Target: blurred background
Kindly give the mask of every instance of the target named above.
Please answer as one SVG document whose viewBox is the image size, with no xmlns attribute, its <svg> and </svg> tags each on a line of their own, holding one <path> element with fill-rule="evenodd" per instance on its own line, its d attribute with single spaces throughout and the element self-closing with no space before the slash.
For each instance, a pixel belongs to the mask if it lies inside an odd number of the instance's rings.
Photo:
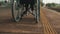
<svg viewBox="0 0 60 34">
<path fill-rule="evenodd" d="M 59 12 L 60 12 L 60 0 L 43 0 L 39 3 L 41 3 L 41 7 L 44 7 L 55 10 Z"/>
<path fill-rule="evenodd" d="M 0 7 L 10 7 L 11 5 L 10 0 L 0 0 Z"/>
<path fill-rule="evenodd" d="M 42 3 L 41 1 L 42 6 L 47 7 L 60 7 L 60 0 L 42 0 Z"/>
</svg>

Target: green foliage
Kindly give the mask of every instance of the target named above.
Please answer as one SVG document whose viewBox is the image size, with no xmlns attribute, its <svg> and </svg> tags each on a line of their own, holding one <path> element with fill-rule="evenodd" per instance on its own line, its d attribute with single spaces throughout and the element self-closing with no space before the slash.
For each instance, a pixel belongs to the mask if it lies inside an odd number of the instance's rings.
<svg viewBox="0 0 60 34">
<path fill-rule="evenodd" d="M 0 2 L 1 5 L 5 3 L 1 2 Z"/>
<path fill-rule="evenodd" d="M 45 5 L 48 7 L 55 7 L 57 5 L 54 3 L 49 3 Z"/>
<path fill-rule="evenodd" d="M 0 2 L 0 6 L 11 7 L 11 3 L 10 2 L 2 1 Z"/>
</svg>

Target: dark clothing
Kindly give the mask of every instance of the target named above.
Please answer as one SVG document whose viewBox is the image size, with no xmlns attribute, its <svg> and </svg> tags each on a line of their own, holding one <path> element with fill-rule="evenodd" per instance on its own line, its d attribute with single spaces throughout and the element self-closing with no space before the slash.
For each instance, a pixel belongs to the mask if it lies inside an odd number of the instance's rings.
<svg viewBox="0 0 60 34">
<path fill-rule="evenodd" d="M 20 0 L 20 4 L 34 4 L 34 0 Z"/>
<path fill-rule="evenodd" d="M 30 7 L 32 11 L 34 7 L 33 6 L 35 2 L 35 0 L 20 0 L 20 4 L 25 4 L 26 10 L 27 12 L 28 8 L 28 7 L 30 3 Z"/>
<path fill-rule="evenodd" d="M 26 4 L 25 5 L 25 9 L 27 9 L 23 12 L 22 17 L 23 15 L 23 14 L 27 14 L 27 12 L 29 9 L 28 10 L 29 4 L 31 9 L 33 12 L 34 8 L 35 0 L 18 0 L 18 2 L 22 5 Z"/>
</svg>

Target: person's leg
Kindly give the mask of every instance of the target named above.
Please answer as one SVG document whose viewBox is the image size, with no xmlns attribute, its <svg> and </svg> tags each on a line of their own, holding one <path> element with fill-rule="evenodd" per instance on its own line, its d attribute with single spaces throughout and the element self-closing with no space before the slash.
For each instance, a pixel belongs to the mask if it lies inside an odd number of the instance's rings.
<svg viewBox="0 0 60 34">
<path fill-rule="evenodd" d="M 24 10 L 22 16 L 26 15 L 28 10 L 28 4 L 26 2 L 25 7 L 25 12 Z"/>
<path fill-rule="evenodd" d="M 28 4 L 25 4 L 25 9 L 27 10 L 25 10 L 27 13 L 28 9 Z"/>
<path fill-rule="evenodd" d="M 30 7 L 33 12 L 34 9 L 34 5 L 32 4 L 30 4 Z"/>
<path fill-rule="evenodd" d="M 32 11 L 34 10 L 34 6 L 35 2 L 34 1 L 36 0 L 31 0 L 30 3 L 30 7 Z"/>
</svg>

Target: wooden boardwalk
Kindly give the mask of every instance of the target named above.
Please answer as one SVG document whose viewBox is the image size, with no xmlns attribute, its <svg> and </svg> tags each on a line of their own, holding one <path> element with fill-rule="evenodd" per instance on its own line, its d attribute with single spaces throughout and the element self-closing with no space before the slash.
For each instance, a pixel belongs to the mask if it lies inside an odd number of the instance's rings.
<svg viewBox="0 0 60 34">
<path fill-rule="evenodd" d="M 49 21 L 46 15 L 48 14 L 45 14 L 45 11 L 50 11 L 44 8 L 39 9 L 41 10 L 40 13 L 40 22 L 36 24 L 33 16 L 32 15 L 24 16 L 22 20 L 20 20 L 22 21 L 18 23 L 14 22 L 13 22 L 11 14 L 11 9 L 9 8 L 0 8 L 0 34 L 58 34 L 56 30 L 54 28 Z"/>
<path fill-rule="evenodd" d="M 9 8 L 0 8 L 0 12 L 1 10 L 0 15 L 0 34 L 11 34 L 9 33 L 14 34 L 19 34 L 17 33 L 22 34 L 43 34 L 43 28 L 41 23 L 35 23 L 34 17 L 32 15 L 24 16 L 22 20 L 19 22 L 18 23 L 14 22 L 13 22 L 11 14 L 11 9 Z"/>
<path fill-rule="evenodd" d="M 53 28 L 50 24 L 48 19 L 47 18 L 44 13 L 44 9 L 41 9 L 40 13 L 41 15 L 40 14 L 41 18 L 41 19 L 43 26 L 44 30 L 44 34 L 57 34 L 57 32 L 56 32 L 54 28 L 53 30 Z"/>
</svg>

